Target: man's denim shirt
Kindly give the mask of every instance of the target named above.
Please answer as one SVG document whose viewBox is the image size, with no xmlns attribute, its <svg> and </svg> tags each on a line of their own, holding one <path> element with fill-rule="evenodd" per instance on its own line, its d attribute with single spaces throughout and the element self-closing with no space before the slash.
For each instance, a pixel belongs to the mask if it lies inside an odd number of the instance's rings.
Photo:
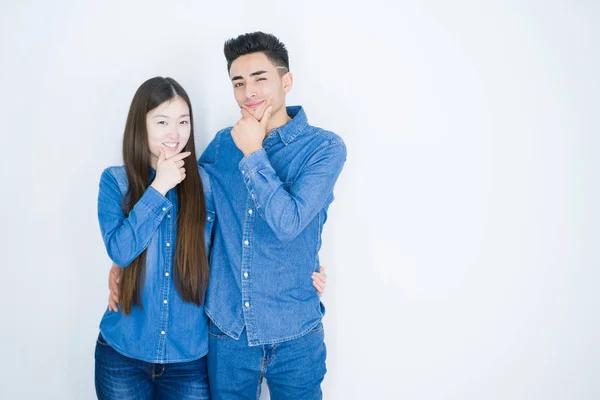
<svg viewBox="0 0 600 400">
<path fill-rule="evenodd" d="M 346 147 L 341 138 L 334 133 L 309 125 L 304 110 L 299 106 L 286 108 L 291 121 L 279 128 L 271 131 L 263 143 L 263 149 L 245 157 L 232 140 L 231 127 L 218 132 L 200 159 L 210 177 L 218 221 L 215 226 L 210 278 L 206 303 L 206 312 L 215 325 L 232 338 L 237 339 L 246 327 L 249 346 L 288 341 L 304 335 L 320 323 L 325 310 L 312 283 L 311 274 L 319 269 L 319 255 L 322 229 L 327 217 L 327 209 L 334 198 L 333 193 L 334 186 L 346 160 Z"/>
<path fill-rule="evenodd" d="M 119 312 L 106 311 L 100 323 L 100 330 L 106 342 L 122 355 L 152 363 L 186 362 L 200 358 L 208 352 L 208 321 L 204 311 L 204 305 L 199 306 L 183 301 L 176 290 L 173 279 L 173 266 L 176 244 L 178 202 L 176 190 L 172 189 L 164 197 L 150 185 L 126 218 L 121 204 L 128 188 L 128 182 L 124 167 L 109 167 L 101 175 L 98 203 L 98 214 L 101 232 L 109 257 L 119 266 L 126 267 L 147 247 L 145 282 L 142 295 L 143 310 L 135 306 L 127 317 L 120 308 Z M 205 242 L 208 255 L 210 253 L 212 229 L 215 221 L 215 216 L 209 180 L 204 170 L 200 168 L 207 208 L 207 218 L 205 226 Z M 151 180 L 156 172 L 151 170 Z"/>
</svg>

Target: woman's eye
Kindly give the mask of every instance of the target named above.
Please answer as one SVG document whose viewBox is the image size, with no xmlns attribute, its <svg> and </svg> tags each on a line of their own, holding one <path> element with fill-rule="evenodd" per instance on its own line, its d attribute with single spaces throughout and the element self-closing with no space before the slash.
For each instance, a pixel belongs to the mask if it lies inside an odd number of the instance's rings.
<svg viewBox="0 0 600 400">
<path fill-rule="evenodd" d="M 162 125 L 166 125 L 166 121 L 158 121 L 157 123 Z"/>
<path fill-rule="evenodd" d="M 180 124 L 189 124 L 189 121 L 181 121 Z"/>
</svg>

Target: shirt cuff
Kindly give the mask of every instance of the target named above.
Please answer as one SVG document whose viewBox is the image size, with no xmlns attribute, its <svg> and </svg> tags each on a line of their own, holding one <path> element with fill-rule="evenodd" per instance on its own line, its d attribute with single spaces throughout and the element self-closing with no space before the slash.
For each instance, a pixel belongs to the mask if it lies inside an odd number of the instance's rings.
<svg viewBox="0 0 600 400">
<path fill-rule="evenodd" d="M 269 161 L 266 152 L 264 148 L 261 149 L 242 158 L 238 165 L 238 167 L 244 178 L 253 174 L 259 169 L 265 165 L 269 164 Z"/>
<path fill-rule="evenodd" d="M 153 214 L 158 218 L 162 218 L 170 211 L 172 207 L 172 203 L 164 196 L 151 186 L 149 186 L 146 190 L 142 197 L 140 198 L 140 202 Z"/>
</svg>

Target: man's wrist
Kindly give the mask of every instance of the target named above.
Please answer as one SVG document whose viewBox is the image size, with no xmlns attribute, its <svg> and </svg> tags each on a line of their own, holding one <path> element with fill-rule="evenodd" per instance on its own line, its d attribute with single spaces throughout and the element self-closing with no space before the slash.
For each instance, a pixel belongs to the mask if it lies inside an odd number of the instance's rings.
<svg viewBox="0 0 600 400">
<path fill-rule="evenodd" d="M 244 152 L 244 156 L 248 156 L 258 151 L 263 149 L 262 145 L 261 147 L 255 148 L 251 150 L 245 151 Z"/>
</svg>

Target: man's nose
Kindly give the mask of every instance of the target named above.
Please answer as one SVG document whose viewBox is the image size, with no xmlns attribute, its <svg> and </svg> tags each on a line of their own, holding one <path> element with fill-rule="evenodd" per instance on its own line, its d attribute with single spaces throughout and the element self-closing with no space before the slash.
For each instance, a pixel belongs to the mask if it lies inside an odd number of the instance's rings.
<svg viewBox="0 0 600 400">
<path fill-rule="evenodd" d="M 254 85 L 246 85 L 246 97 L 249 99 L 256 97 L 256 89 Z"/>
</svg>

